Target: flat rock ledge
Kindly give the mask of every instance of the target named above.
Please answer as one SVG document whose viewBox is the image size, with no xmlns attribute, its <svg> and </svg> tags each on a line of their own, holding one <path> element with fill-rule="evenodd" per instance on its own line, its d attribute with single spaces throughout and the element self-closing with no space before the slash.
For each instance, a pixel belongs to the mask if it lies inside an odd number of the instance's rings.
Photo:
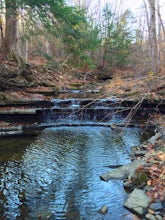
<svg viewBox="0 0 165 220">
<path fill-rule="evenodd" d="M 10 127 L 5 127 L 7 128 L 3 127 L 5 128 L 0 128 L 0 137 L 10 136 L 23 135 L 23 131 L 22 126 L 12 126 Z"/>
<path fill-rule="evenodd" d="M 143 165 L 147 162 L 146 161 L 145 159 L 141 160 L 136 160 L 130 163 L 123 166 L 119 167 L 118 168 L 105 173 L 100 176 L 100 179 L 104 181 L 115 180 L 123 180 L 128 178 L 129 179 L 134 175 L 135 171 L 138 167 L 139 165 Z"/>
<path fill-rule="evenodd" d="M 131 211 L 132 212 L 140 216 L 144 216 L 146 214 L 147 210 L 148 207 L 150 202 L 150 198 L 146 195 L 144 191 L 140 189 L 134 189 L 124 204 L 124 207 Z"/>
</svg>

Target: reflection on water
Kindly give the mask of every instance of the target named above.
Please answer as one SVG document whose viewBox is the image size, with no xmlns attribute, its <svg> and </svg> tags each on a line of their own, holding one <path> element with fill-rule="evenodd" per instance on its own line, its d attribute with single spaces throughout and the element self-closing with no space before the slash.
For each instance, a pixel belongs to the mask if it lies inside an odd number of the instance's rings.
<svg viewBox="0 0 165 220">
<path fill-rule="evenodd" d="M 118 181 L 103 182 L 98 178 L 102 173 L 111 170 L 106 166 L 110 165 L 125 164 L 130 162 L 128 155 L 131 146 L 135 146 L 139 144 L 140 135 L 138 130 L 134 128 L 126 129 L 122 136 L 117 133 L 112 132 L 110 128 L 100 127 L 62 127 L 58 128 L 51 128 L 44 130 L 40 136 L 30 144 L 27 140 L 26 144 L 18 146 L 19 152 L 16 146 L 12 147 L 11 141 L 5 152 L 8 152 L 8 147 L 13 149 L 9 151 L 8 158 L 5 153 L 5 159 L 1 153 L 0 157 L 0 213 L 1 219 L 7 219 L 11 220 L 18 219 L 24 220 L 31 219 L 67 220 L 108 220 L 113 219 L 117 220 L 130 219 L 125 217 L 129 212 L 122 207 L 126 195 L 123 189 L 122 182 Z M 104 216 L 97 212 L 104 204 L 108 207 L 108 214 Z M 0 152 L 4 151 L 3 141 L 0 146 Z"/>
</svg>

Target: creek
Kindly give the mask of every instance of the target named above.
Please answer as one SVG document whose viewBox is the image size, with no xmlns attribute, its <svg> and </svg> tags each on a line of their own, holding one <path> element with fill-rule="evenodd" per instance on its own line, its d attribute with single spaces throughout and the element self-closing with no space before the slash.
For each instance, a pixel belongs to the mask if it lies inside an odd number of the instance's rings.
<svg viewBox="0 0 165 220">
<path fill-rule="evenodd" d="M 116 114 L 115 117 L 104 117 L 100 112 L 107 114 L 108 106 L 99 103 L 105 103 L 105 100 L 100 101 L 86 110 L 81 111 L 81 114 L 75 114 L 85 100 L 78 101 L 71 99 L 63 100 L 55 99 L 53 108 L 47 109 L 42 113 L 42 123 L 47 124 L 53 123 L 45 129 L 37 136 L 24 136 L 1 138 L 0 143 L 0 219 L 9 220 L 35 220 L 39 219 L 46 220 L 112 220 L 124 220 L 133 219 L 132 215 L 122 206 L 128 194 L 124 191 L 122 181 L 113 181 L 105 182 L 100 180 L 100 175 L 112 169 L 112 166 L 128 164 L 131 161 L 129 155 L 132 147 L 139 145 L 146 137 L 147 133 L 144 135 L 137 121 L 132 122 L 133 126 L 125 128 L 121 131 L 112 129 L 109 125 L 115 123 L 120 124 L 125 118 L 121 115 Z M 108 212 L 104 215 L 98 211 L 103 206 L 107 206 Z M 69 110 L 66 118 L 66 113 L 65 109 Z M 101 116 L 105 120 L 100 120 Z M 84 104 L 89 106 L 88 102 Z M 57 115 L 57 113 L 60 107 L 60 111 Z"/>
</svg>

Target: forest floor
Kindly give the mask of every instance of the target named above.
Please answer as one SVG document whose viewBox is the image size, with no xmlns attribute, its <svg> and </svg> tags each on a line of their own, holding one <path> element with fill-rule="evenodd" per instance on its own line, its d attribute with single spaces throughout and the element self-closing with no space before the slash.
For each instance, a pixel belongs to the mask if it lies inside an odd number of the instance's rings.
<svg viewBox="0 0 165 220">
<path fill-rule="evenodd" d="M 11 60 L 8 60 L 1 55 L 0 56 L 0 101 L 11 100 L 26 99 L 24 100 L 33 99 L 51 99 L 51 93 L 53 96 L 58 93 L 62 90 L 73 89 L 92 90 L 96 90 L 100 91 L 99 95 L 107 97 L 129 98 L 134 99 L 140 99 L 145 96 L 146 98 L 159 100 L 165 99 L 165 67 L 162 67 L 160 72 L 155 75 L 151 73 L 143 74 L 136 74 L 130 69 L 120 69 L 110 72 L 102 68 L 94 70 L 82 70 L 70 67 L 65 63 L 60 63 L 56 66 L 43 64 L 27 63 L 29 64 L 22 63 L 15 59 Z"/>
<path fill-rule="evenodd" d="M 0 101 L 4 100 L 33 99 L 48 99 L 52 96 L 44 96 L 51 94 L 51 91 L 53 95 L 61 90 L 68 89 L 99 90 L 101 95 L 102 96 L 109 97 L 113 96 L 123 98 L 121 97 L 127 98 L 140 99 L 145 96 L 151 99 L 165 99 L 165 67 L 162 67 L 160 72 L 156 75 L 151 73 L 143 74 L 136 74 L 130 69 L 119 69 L 112 72 L 107 71 L 103 68 L 99 68 L 95 70 L 82 70 L 70 67 L 65 63 L 61 63 L 54 65 L 53 63 L 49 64 L 45 64 L 33 62 L 29 63 L 23 63 L 19 58 L 15 57 L 12 59 L 8 60 L 2 55 L 0 55 Z"/>
</svg>

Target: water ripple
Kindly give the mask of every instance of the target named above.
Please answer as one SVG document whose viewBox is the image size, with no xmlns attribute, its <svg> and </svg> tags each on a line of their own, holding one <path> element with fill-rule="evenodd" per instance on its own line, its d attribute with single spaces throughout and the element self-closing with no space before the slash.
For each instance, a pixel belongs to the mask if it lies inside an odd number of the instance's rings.
<svg viewBox="0 0 165 220">
<path fill-rule="evenodd" d="M 107 165 L 112 165 L 125 164 L 129 162 L 128 154 L 131 147 L 139 143 L 140 133 L 139 129 L 126 129 L 126 132 L 121 135 L 117 133 L 112 132 L 110 128 L 102 127 L 88 127 L 77 127 L 67 128 L 65 127 L 45 129 L 37 139 L 31 144 L 25 150 L 20 161 L 10 160 L 1 167 L 0 194 L 1 198 L 0 203 L 0 214 L 3 206 L 4 211 L 3 214 L 5 218 L 10 220 L 19 219 L 36 219 L 40 216 L 45 219 L 91 220 L 112 219 L 121 220 L 124 213 L 129 213 L 123 208 L 123 204 L 126 194 L 123 189 L 122 182 L 118 181 L 103 182 L 98 178 L 102 173 L 110 170 Z M 108 214 L 104 217 L 97 212 L 104 205 L 108 206 Z"/>
</svg>

